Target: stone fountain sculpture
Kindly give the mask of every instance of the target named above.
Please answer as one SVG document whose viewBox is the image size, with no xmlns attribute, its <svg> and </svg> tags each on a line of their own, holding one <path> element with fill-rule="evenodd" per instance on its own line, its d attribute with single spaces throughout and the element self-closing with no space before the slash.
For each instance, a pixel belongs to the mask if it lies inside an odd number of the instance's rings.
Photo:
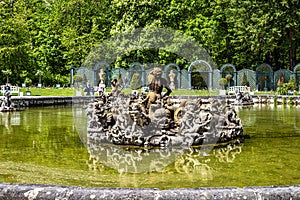
<svg viewBox="0 0 300 200">
<path fill-rule="evenodd" d="M 254 102 L 251 95 L 250 95 L 248 91 L 244 92 L 244 93 L 240 91 L 236 91 L 236 98 L 234 102 L 233 101 L 233 105 L 242 105 L 240 106 L 247 105 L 253 105 L 254 103 Z"/>
<path fill-rule="evenodd" d="M 242 123 L 232 106 L 221 101 L 212 99 L 205 103 L 199 98 L 191 100 L 184 100 L 178 101 L 170 97 L 171 90 L 165 79 L 161 77 L 162 73 L 161 68 L 156 68 L 149 74 L 148 81 L 150 90 L 147 96 L 142 93 L 126 95 L 120 92 L 116 95 L 110 94 L 101 94 L 99 98 L 88 104 L 86 108 L 86 113 L 88 117 L 88 139 L 94 143 L 107 143 L 119 145 L 130 145 L 147 147 L 186 146 L 194 146 L 232 141 L 237 138 L 243 137 L 243 130 Z M 162 94 L 163 88 L 166 88 L 167 92 Z"/>
<path fill-rule="evenodd" d="M 11 94 L 9 90 L 8 89 L 5 93 L 5 95 L 3 99 L 0 99 L 0 112 L 11 111 L 15 111 L 15 108 L 13 102 L 12 104 Z"/>
</svg>

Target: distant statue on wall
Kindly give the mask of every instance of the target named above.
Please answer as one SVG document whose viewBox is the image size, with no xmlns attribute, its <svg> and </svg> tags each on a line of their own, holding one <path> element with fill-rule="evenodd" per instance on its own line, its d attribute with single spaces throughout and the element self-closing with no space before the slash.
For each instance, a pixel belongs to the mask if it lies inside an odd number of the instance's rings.
<svg viewBox="0 0 300 200">
<path fill-rule="evenodd" d="M 100 69 L 99 76 L 100 80 L 99 89 L 98 88 L 99 92 L 105 92 L 105 86 L 106 88 L 105 84 L 106 74 L 103 69 Z"/>
<path fill-rule="evenodd" d="M 284 83 L 284 76 L 285 75 L 281 74 L 279 80 L 278 78 L 277 86 L 279 87 L 283 85 Z"/>
<path fill-rule="evenodd" d="M 99 76 L 100 80 L 100 84 L 105 84 L 106 73 L 105 73 L 103 69 L 100 69 Z"/>
<path fill-rule="evenodd" d="M 174 72 L 172 71 L 174 70 L 170 70 L 169 76 L 170 80 L 170 87 L 173 91 L 175 88 L 175 82 L 174 84 L 175 80 L 175 76 L 176 76 Z"/>
<path fill-rule="evenodd" d="M 84 91 L 85 93 L 85 95 L 89 96 L 91 93 L 91 86 L 89 82 L 89 80 L 87 80 L 86 85 L 86 87 Z"/>
</svg>

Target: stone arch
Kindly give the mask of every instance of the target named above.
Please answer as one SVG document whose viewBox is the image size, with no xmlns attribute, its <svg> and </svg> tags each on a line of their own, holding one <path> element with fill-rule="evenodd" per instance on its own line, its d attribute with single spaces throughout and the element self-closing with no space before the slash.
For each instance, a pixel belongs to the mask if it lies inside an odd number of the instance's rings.
<svg viewBox="0 0 300 200">
<path fill-rule="evenodd" d="M 237 74 L 236 67 L 232 64 L 228 63 L 223 65 L 222 66 L 220 70 L 221 76 L 223 78 L 227 78 L 225 77 L 229 74 L 232 75 L 232 79 L 229 83 L 228 85 L 231 86 L 236 86 L 237 84 Z M 226 72 L 226 69 L 230 69 L 228 70 Z M 233 82 L 233 84 L 230 83 Z"/>
<path fill-rule="evenodd" d="M 93 80 L 94 73 L 93 70 L 91 70 L 85 67 L 82 66 L 80 67 L 75 70 L 76 74 L 81 76 L 83 79 L 80 83 L 80 86 L 81 84 L 84 88 L 86 84 L 87 79 L 88 80 Z M 79 83 L 75 83 L 78 84 L 79 84 Z"/>
<path fill-rule="evenodd" d="M 295 65 L 293 72 L 294 72 L 294 76 L 295 82 L 297 87 L 300 88 L 300 63 L 296 64 L 298 65 Z"/>
<path fill-rule="evenodd" d="M 164 69 L 165 78 L 168 80 L 169 80 L 168 75 L 170 72 L 172 67 L 173 68 L 175 67 L 177 71 L 175 74 L 176 74 L 176 77 L 177 83 L 175 83 L 175 87 L 177 88 L 181 88 L 181 77 L 180 68 L 177 64 L 171 63 L 170 63 L 166 65 Z"/>
<path fill-rule="evenodd" d="M 298 69 L 299 68 L 300 68 L 300 63 L 298 63 L 298 64 L 294 66 L 294 74 Z M 300 69 L 298 70 L 300 71 Z"/>
<path fill-rule="evenodd" d="M 213 89 L 212 88 L 213 71 L 211 65 L 207 62 L 203 60 L 197 60 L 193 62 L 192 62 L 188 68 L 188 73 L 189 89 L 192 89 L 192 72 L 194 67 L 197 66 L 204 66 L 204 68 L 203 70 L 201 69 L 196 70 L 196 72 L 200 72 L 202 76 L 204 72 L 205 73 L 209 75 L 205 81 L 207 85 L 209 90 Z"/>
<path fill-rule="evenodd" d="M 256 89 L 260 91 L 264 90 L 262 91 L 274 90 L 274 73 L 272 68 L 269 64 L 265 63 L 262 64 L 260 64 L 256 69 Z"/>
</svg>

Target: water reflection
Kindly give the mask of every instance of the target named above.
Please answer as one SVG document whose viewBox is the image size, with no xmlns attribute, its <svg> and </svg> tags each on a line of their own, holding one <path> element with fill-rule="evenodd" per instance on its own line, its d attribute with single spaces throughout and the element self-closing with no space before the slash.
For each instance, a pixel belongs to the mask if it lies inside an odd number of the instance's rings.
<svg viewBox="0 0 300 200">
<path fill-rule="evenodd" d="M 4 126 L 6 129 L 8 133 L 12 133 L 11 127 L 14 126 L 19 126 L 21 123 L 21 117 L 20 112 L 0 112 L 0 126 Z"/>
<path fill-rule="evenodd" d="M 249 108 L 237 108 L 238 115 L 242 119 L 244 131 L 245 133 L 255 137 L 264 137 L 268 138 L 273 137 L 291 137 L 289 136 L 299 137 L 300 133 L 300 117 L 299 113 L 300 107 L 285 105 L 265 105 L 257 104 Z"/>
<path fill-rule="evenodd" d="M 185 174 L 186 177 L 190 179 L 199 178 L 203 181 L 212 180 L 214 172 L 219 164 L 226 163 L 230 163 L 234 162 L 238 155 L 242 153 L 243 144 L 239 143 L 232 143 L 212 149 L 209 153 L 199 148 L 173 148 L 155 149 L 133 148 L 111 145 L 107 146 L 103 145 L 95 144 L 88 142 L 88 151 L 90 155 L 87 165 L 91 171 L 104 171 L 106 167 L 112 168 L 121 174 L 128 173 L 155 173 L 157 172 L 165 174 L 176 173 L 181 174 Z"/>
<path fill-rule="evenodd" d="M 49 184 L 72 185 L 88 187 L 127 187 L 148 188 L 153 187 L 163 189 L 182 187 L 192 188 L 197 187 L 218 187 L 233 186 L 242 187 L 256 185 L 283 185 L 300 184 L 300 164 L 299 159 L 300 137 L 300 106 L 277 106 L 272 109 L 268 106 L 254 106 L 250 109 L 240 109 L 237 114 L 242 120 L 245 134 L 252 136 L 241 144 L 232 144 L 209 150 L 192 148 L 180 149 L 147 149 L 129 148 L 118 146 L 99 146 L 86 140 L 86 117 L 81 107 L 74 109 L 70 107 L 47 107 L 26 109 L 22 112 L 6 113 L 0 113 L 0 182 L 7 182 Z"/>
</svg>

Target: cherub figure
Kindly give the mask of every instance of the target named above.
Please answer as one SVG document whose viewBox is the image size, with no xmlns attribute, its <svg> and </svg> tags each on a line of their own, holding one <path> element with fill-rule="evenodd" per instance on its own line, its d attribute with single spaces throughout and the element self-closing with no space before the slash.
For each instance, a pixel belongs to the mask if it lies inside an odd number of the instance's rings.
<svg viewBox="0 0 300 200">
<path fill-rule="evenodd" d="M 147 98 L 143 101 L 148 103 L 146 103 L 148 110 L 150 107 L 150 105 L 155 103 L 163 98 L 167 96 L 169 96 L 172 91 L 168 84 L 166 79 L 164 78 L 162 78 L 162 71 L 160 68 L 156 67 L 150 72 L 150 73 L 148 77 L 148 82 L 149 92 Z M 167 89 L 167 91 L 163 96 L 162 94 L 163 87 Z"/>
</svg>

